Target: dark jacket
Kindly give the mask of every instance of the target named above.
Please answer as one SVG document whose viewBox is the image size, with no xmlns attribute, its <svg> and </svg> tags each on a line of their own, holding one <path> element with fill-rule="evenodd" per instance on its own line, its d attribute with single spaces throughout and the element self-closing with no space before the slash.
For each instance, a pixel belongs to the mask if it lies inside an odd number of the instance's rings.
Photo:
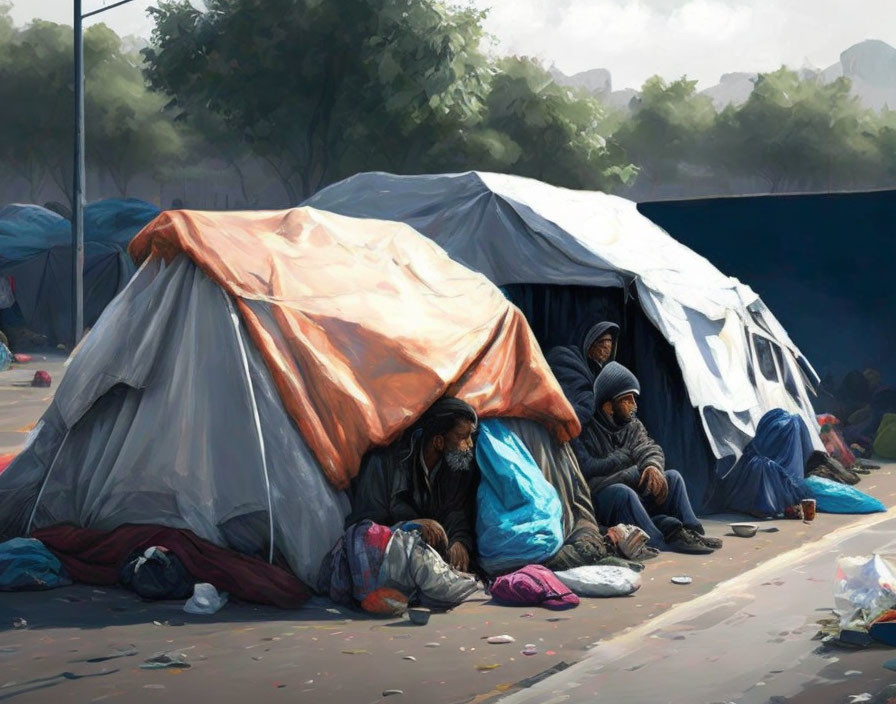
<svg viewBox="0 0 896 704">
<path fill-rule="evenodd" d="M 599 410 L 583 426 L 582 433 L 571 444 L 593 495 L 609 485 L 623 483 L 637 491 L 641 473 L 647 466 L 654 466 L 663 471 L 665 466 L 664 454 L 661 447 L 649 436 L 643 424 L 636 418 L 621 427 Z"/>
<path fill-rule="evenodd" d="M 413 519 L 432 519 L 440 523 L 447 533 L 449 544 L 460 541 L 472 555 L 474 546 L 473 518 L 477 485 L 478 471 L 475 466 L 468 471 L 459 472 L 448 469 L 441 460 L 431 471 L 428 488 L 424 477 L 419 442 L 411 443 L 408 436 L 388 447 L 368 453 L 365 457 L 359 474 L 353 483 L 352 511 L 344 523 L 346 527 L 366 518 L 387 527 Z"/>
<path fill-rule="evenodd" d="M 593 387 L 595 380 L 603 366 L 587 357 L 589 344 L 606 332 L 614 333 L 614 346 L 609 360 L 615 360 L 618 343 L 618 325 L 607 322 L 594 326 L 586 335 L 582 345 L 554 347 L 547 353 L 546 358 L 566 397 L 572 406 L 580 422 L 584 426 L 594 413 L 595 407 Z"/>
</svg>

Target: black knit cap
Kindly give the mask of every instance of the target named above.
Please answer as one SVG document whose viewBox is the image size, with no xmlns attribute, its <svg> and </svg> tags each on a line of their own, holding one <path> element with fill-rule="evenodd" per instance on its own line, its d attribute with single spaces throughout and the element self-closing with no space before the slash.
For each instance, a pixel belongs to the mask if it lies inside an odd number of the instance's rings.
<svg viewBox="0 0 896 704">
<path fill-rule="evenodd" d="M 606 364 L 596 378 L 593 388 L 596 407 L 600 406 L 607 401 L 613 400 L 627 393 L 640 394 L 640 386 L 638 380 L 634 374 L 624 366 L 617 362 L 611 361 Z"/>
</svg>

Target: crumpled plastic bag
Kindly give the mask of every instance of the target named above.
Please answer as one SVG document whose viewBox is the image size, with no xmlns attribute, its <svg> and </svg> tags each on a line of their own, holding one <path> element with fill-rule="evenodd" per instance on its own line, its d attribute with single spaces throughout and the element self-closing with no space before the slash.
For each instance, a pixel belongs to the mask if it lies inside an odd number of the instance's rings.
<svg viewBox="0 0 896 704">
<path fill-rule="evenodd" d="M 603 597 L 624 596 L 635 592 L 642 586 L 641 575 L 630 569 L 622 567 L 605 565 L 589 565 L 562 571 L 555 572 L 557 578 L 578 596 L 587 597 Z"/>
<path fill-rule="evenodd" d="M 193 595 L 188 599 L 183 608 L 184 612 L 195 614 L 210 615 L 215 613 L 219 610 L 227 603 L 228 595 L 226 592 L 218 592 L 214 586 L 208 583 L 196 583 L 194 587 Z"/>
<path fill-rule="evenodd" d="M 837 562 L 837 568 L 834 585 L 834 610 L 840 617 L 840 628 L 867 628 L 883 613 L 889 609 L 896 607 L 896 572 L 892 556 L 882 556 L 876 553 L 869 556 L 840 557 Z"/>
</svg>

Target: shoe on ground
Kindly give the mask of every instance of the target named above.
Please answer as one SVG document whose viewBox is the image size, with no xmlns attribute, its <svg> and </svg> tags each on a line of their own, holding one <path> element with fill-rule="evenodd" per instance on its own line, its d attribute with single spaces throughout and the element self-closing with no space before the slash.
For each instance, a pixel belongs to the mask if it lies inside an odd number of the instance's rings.
<svg viewBox="0 0 896 704">
<path fill-rule="evenodd" d="M 720 549 L 723 545 L 722 539 L 698 534 L 697 537 L 707 546 L 715 550 Z"/>
<path fill-rule="evenodd" d="M 680 527 L 666 539 L 667 549 L 674 551 L 689 554 L 710 554 L 714 549 L 705 544 L 699 535 L 683 527 Z"/>
</svg>

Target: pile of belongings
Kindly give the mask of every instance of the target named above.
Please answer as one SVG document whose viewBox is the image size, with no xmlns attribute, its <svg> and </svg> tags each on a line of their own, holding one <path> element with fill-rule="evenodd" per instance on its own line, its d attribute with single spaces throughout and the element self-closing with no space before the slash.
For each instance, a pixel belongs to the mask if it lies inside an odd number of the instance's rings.
<svg viewBox="0 0 896 704">
<path fill-rule="evenodd" d="M 866 458 L 873 454 L 886 459 L 896 459 L 896 417 L 886 418 L 896 413 L 896 387 L 884 384 L 877 370 L 869 368 L 862 371 L 854 370 L 846 374 L 838 386 L 830 376 L 825 378 L 819 388 L 818 406 L 823 406 L 827 416 L 837 418 L 838 431 L 852 454 L 861 458 Z M 831 452 L 842 463 L 848 467 L 848 462 Z"/>
<path fill-rule="evenodd" d="M 408 521 L 395 529 L 364 520 L 350 526 L 322 561 L 316 589 L 337 603 L 382 616 L 396 616 L 416 605 L 437 609 L 451 609 L 480 589 L 481 585 L 473 575 L 458 571 L 445 562 L 436 550 L 424 541 L 419 525 Z"/>
<path fill-rule="evenodd" d="M 837 561 L 834 585 L 834 611 L 837 618 L 820 620 L 821 628 L 815 639 L 853 647 L 866 647 L 876 642 L 896 647 L 896 571 L 890 558 L 877 554 L 858 556 L 842 556 Z"/>
</svg>

